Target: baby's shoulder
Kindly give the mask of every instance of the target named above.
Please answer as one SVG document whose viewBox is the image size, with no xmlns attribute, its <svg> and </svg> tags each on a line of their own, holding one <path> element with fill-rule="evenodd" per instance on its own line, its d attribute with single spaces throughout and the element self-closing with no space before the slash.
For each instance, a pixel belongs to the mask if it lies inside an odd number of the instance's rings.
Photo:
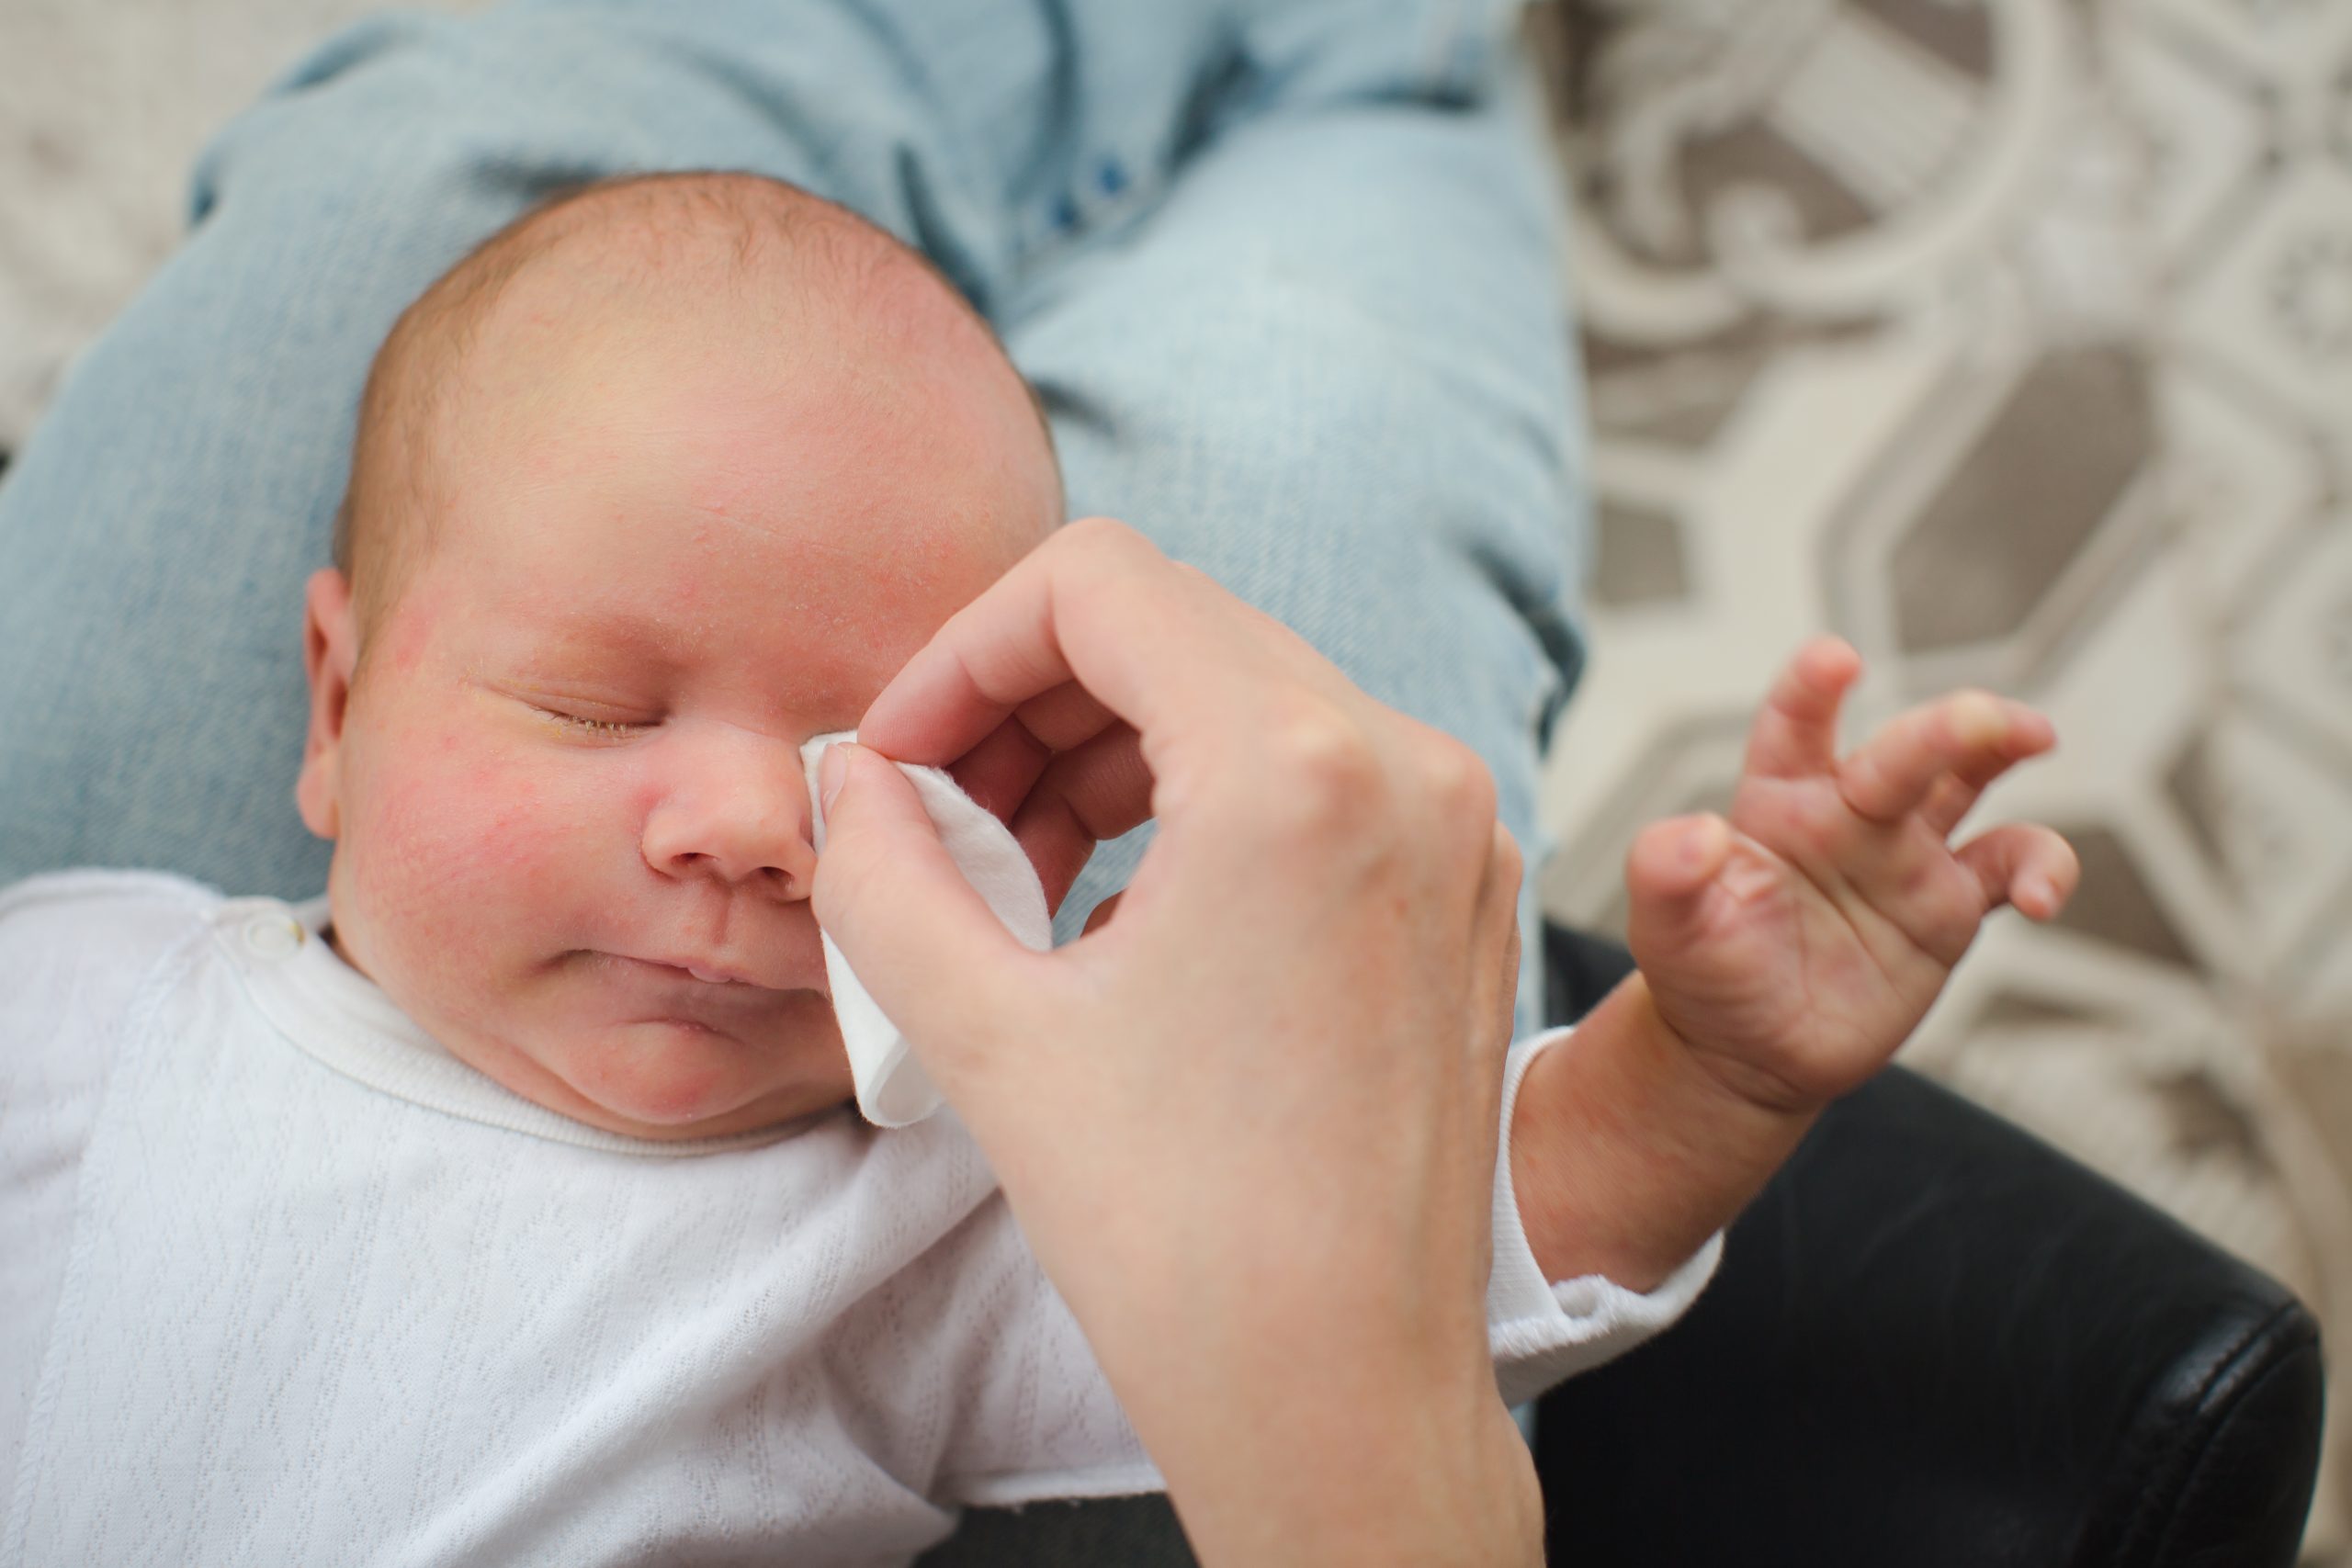
<svg viewBox="0 0 2352 1568">
<path fill-rule="evenodd" d="M 141 938 L 172 940 L 188 931 L 224 900 L 220 891 L 185 877 L 163 872 L 85 868 L 37 874 L 0 887 L 0 963 L 26 947 L 145 946 Z"/>
<path fill-rule="evenodd" d="M 55 1021 L 105 1011 L 128 997 L 158 961 L 205 929 L 209 916 L 224 902 L 220 892 L 185 878 L 160 873 L 104 870 L 75 870 L 38 875 L 0 887 L 0 1032 L 28 1021 L 28 1015 Z"/>
</svg>

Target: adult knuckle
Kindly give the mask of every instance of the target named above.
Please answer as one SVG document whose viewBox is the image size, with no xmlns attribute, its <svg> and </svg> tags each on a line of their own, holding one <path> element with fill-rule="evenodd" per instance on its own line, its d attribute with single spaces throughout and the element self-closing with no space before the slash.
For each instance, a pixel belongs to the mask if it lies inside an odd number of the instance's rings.
<svg viewBox="0 0 2352 1568">
<path fill-rule="evenodd" d="M 1508 828 L 1498 820 L 1493 826 L 1493 848 L 1491 852 L 1497 882 L 1507 888 L 1510 897 L 1514 903 L 1525 871 L 1524 854 L 1517 840 Z"/>
<path fill-rule="evenodd" d="M 1464 822 L 1482 829 L 1496 818 L 1498 793 L 1490 770 L 1475 750 L 1453 738 L 1438 734 L 1425 750 L 1430 785 L 1443 809 Z"/>
<path fill-rule="evenodd" d="M 1184 595 L 1192 615 L 1203 617 L 1203 624 L 1221 626 L 1229 637 L 1236 627 L 1250 628 L 1263 614 L 1238 598 L 1209 573 L 1190 563 L 1163 557 L 1163 565 L 1175 590 Z"/>
<path fill-rule="evenodd" d="M 1358 819 L 1380 790 L 1379 759 L 1369 737 L 1339 708 L 1325 703 L 1302 700 L 1269 724 L 1262 738 L 1268 773 L 1277 783 L 1278 797 L 1286 800 L 1299 818 L 1307 822 L 1341 822 Z"/>
</svg>

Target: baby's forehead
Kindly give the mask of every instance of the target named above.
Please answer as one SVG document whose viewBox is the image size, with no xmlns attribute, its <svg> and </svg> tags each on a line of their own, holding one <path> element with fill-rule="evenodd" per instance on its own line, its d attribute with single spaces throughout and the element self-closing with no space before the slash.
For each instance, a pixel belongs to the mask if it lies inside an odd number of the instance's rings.
<svg viewBox="0 0 2352 1568">
<path fill-rule="evenodd" d="M 542 400 L 565 379 L 599 375 L 622 392 L 646 378 L 701 366 L 740 369 L 748 358 L 777 376 L 829 377 L 847 395 L 888 400 L 895 386 L 967 402 L 1012 401 L 1031 423 L 1029 434 L 1052 450 L 1042 406 L 978 313 L 923 256 L 851 213 L 763 180 L 718 200 L 699 184 L 632 186 L 550 210 L 538 228 L 520 231 L 514 257 L 492 259 L 485 288 L 466 319 L 447 322 L 454 378 L 526 406 Z"/>
<path fill-rule="evenodd" d="M 351 503 L 338 553 L 365 595 L 398 584 L 441 535 L 468 475 L 511 468 L 552 447 L 581 448 L 549 435 L 672 410 L 684 446 L 727 429 L 736 401 L 797 401 L 794 417 L 842 415 L 840 446 L 850 457 L 887 427 L 986 430 L 986 441 L 967 443 L 974 487 L 1021 490 L 1030 535 L 1060 522 L 1059 469 L 1041 407 L 983 320 L 928 262 L 864 220 L 811 196 L 756 176 L 696 175 L 600 186 L 516 223 L 461 263 L 401 319 L 371 377 L 355 457 Z M 355 560 L 391 567 L 371 589 Z"/>
</svg>

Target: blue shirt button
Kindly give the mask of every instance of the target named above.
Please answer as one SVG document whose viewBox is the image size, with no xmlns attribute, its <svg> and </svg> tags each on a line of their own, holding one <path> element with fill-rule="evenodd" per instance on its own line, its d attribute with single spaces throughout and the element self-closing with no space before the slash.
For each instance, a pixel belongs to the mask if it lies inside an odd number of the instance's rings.
<svg viewBox="0 0 2352 1568">
<path fill-rule="evenodd" d="M 1114 196 L 1124 189 L 1127 182 L 1125 173 L 1118 161 L 1114 159 L 1105 159 L 1100 166 L 1097 176 L 1098 186 L 1106 195 Z"/>
<path fill-rule="evenodd" d="M 1075 200 L 1066 194 L 1057 199 L 1052 209 L 1052 222 L 1057 230 L 1067 231 L 1076 228 L 1080 216 Z"/>
</svg>

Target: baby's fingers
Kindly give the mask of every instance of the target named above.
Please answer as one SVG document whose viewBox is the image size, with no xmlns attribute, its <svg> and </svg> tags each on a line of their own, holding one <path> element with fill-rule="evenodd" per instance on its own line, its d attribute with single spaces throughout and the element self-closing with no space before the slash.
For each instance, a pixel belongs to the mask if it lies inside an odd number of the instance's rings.
<svg viewBox="0 0 2352 1568">
<path fill-rule="evenodd" d="M 2051 749 L 2056 739 L 2046 719 L 2033 710 L 2014 703 L 2007 705 L 2013 715 L 2022 715 L 2028 723 L 2012 725 L 2003 741 L 1962 762 L 1936 782 L 1921 808 L 1922 818 L 1940 836 L 1948 836 L 1973 807 L 1984 790 L 2016 763 Z"/>
<path fill-rule="evenodd" d="M 1956 858 L 1978 878 L 1990 911 L 2007 902 L 2034 920 L 2047 920 L 2057 914 L 2073 892 L 2079 876 L 2079 860 L 2066 840 L 2052 829 L 2036 824 L 2007 824 L 1989 829 L 1957 849 Z"/>
<path fill-rule="evenodd" d="M 1861 672 L 1860 656 L 1839 637 L 1819 637 L 1806 643 L 1781 671 L 1751 728 L 1744 763 L 1746 773 L 1758 777 L 1800 778 L 1819 775 L 1834 769 L 1837 723 L 1843 696 Z"/>
<path fill-rule="evenodd" d="M 1838 785 L 1843 799 L 1859 815 L 1873 822 L 1891 823 L 1919 808 L 1947 775 L 1960 779 L 1959 794 L 1948 788 L 1939 799 L 1939 816 L 1963 798 L 1973 805 L 1974 795 L 2014 762 L 2050 748 L 2055 737 L 2047 719 L 2030 708 L 1975 690 L 1957 694 L 1899 716 L 1838 766 Z M 1948 832 L 1951 821 L 1939 824 Z"/>
</svg>

